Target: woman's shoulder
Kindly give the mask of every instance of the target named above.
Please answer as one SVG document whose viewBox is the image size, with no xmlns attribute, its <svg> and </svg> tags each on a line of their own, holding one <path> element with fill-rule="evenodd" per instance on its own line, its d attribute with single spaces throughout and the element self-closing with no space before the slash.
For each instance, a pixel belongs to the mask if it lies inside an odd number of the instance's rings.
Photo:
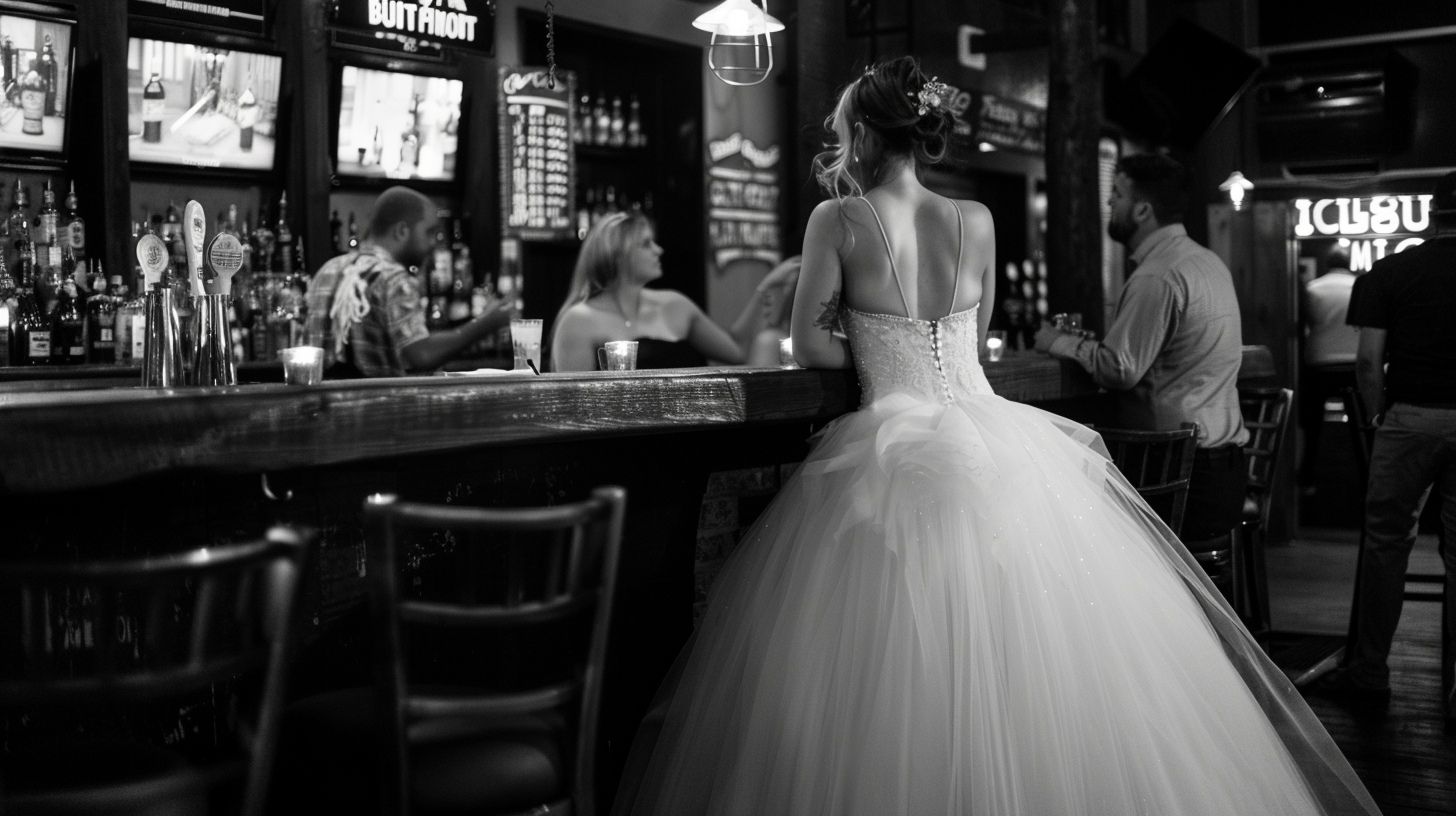
<svg viewBox="0 0 1456 816">
<path fill-rule="evenodd" d="M 686 295 L 676 290 L 644 288 L 642 292 L 642 297 L 660 308 L 683 308 L 698 309 L 696 303 Z"/>
</svg>

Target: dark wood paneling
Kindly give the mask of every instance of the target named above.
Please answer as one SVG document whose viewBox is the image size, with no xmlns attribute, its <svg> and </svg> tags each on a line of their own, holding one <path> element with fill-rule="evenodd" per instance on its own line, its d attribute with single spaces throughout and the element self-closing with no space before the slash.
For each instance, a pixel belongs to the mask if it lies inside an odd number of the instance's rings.
<svg viewBox="0 0 1456 816">
<path fill-rule="evenodd" d="M 71 146 L 67 175 L 74 180 L 88 234 L 88 254 L 103 261 L 108 274 L 121 274 L 130 279 L 130 207 L 128 139 L 126 71 L 116 67 L 125 65 L 127 50 L 127 16 L 125 3 L 95 0 L 78 4 L 78 29 L 71 112 L 69 119 Z M 38 191 L 31 201 L 38 203 Z"/>
</svg>

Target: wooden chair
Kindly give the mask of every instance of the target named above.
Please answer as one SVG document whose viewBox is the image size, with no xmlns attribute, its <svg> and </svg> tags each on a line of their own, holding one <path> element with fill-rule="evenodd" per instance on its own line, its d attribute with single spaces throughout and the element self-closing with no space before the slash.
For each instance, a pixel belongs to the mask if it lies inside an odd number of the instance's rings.
<svg viewBox="0 0 1456 816">
<path fill-rule="evenodd" d="M 1249 474 L 1247 497 L 1242 520 L 1232 535 L 1234 542 L 1233 584 L 1232 603 L 1254 636 L 1259 637 L 1271 631 L 1265 552 L 1268 524 L 1273 498 L 1273 486 L 1293 404 L 1293 390 L 1286 388 L 1242 388 L 1239 393 L 1244 425 L 1251 435 L 1244 448 Z"/>
<path fill-rule="evenodd" d="M 209 793 L 236 805 L 244 816 L 261 815 L 269 783 L 294 620 L 311 534 L 277 526 L 262 540 L 142 559 L 58 563 L 9 561 L 0 565 L 0 609 L 13 640 L 0 651 L 0 704 L 10 721 L 34 723 L 36 734 L 10 733 L 0 804 L 5 813 L 185 813 L 206 811 Z M 162 747 L 160 728 L 154 740 L 73 736 L 80 722 L 89 735 L 149 730 L 157 721 L 211 698 L 210 722 L 218 722 L 218 748 L 205 764 L 186 759 L 181 751 Z"/>
<path fill-rule="evenodd" d="M 392 496 L 372 496 L 365 507 L 375 683 L 371 686 L 325 693 L 290 705 L 285 728 L 285 748 L 298 759 L 293 793 L 275 812 L 317 812 L 318 807 L 358 813 L 465 812 L 480 814 L 594 814 L 596 733 L 608 632 L 625 506 L 623 489 L 603 486 L 582 502 L 543 508 L 484 509 L 399 502 Z M 325 757 L 332 765 L 303 763 L 303 757 Z M 421 535 L 432 538 L 429 548 L 417 548 Z"/>
<path fill-rule="evenodd" d="M 1345 389 L 1343 396 L 1346 417 L 1350 432 L 1354 456 L 1362 485 L 1368 485 L 1375 432 L 1370 416 L 1357 389 Z M 1407 572 L 1404 599 L 1410 601 L 1444 603 L 1445 574 Z M 1348 630 L 1346 655 L 1351 654 L 1356 640 L 1360 590 L 1360 573 L 1365 553 L 1366 531 L 1362 522 L 1359 542 L 1354 593 Z M 1453 661 L 1456 657 L 1448 653 L 1446 645 L 1450 642 L 1444 612 L 1442 618 L 1442 689 L 1451 689 L 1453 681 Z M 1453 542 L 1443 541 L 1441 546 L 1456 546 Z M 1420 585 L 1413 589 L 1410 584 Z"/>
<path fill-rule="evenodd" d="M 1186 422 L 1181 429 L 1166 431 L 1138 431 L 1118 429 L 1098 429 L 1115 465 L 1124 476 L 1175 534 L 1180 534 L 1196 447 L 1196 426 Z"/>
</svg>

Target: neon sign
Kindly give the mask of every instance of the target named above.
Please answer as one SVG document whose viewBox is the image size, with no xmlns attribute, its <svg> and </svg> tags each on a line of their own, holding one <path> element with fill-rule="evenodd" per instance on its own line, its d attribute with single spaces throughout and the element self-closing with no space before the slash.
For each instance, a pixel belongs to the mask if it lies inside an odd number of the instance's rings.
<svg viewBox="0 0 1456 816">
<path fill-rule="evenodd" d="M 1294 202 L 1296 217 L 1294 231 L 1298 238 L 1336 237 L 1349 246 L 1351 272 L 1369 271 L 1374 262 L 1386 256 L 1423 243 L 1424 239 L 1415 234 L 1429 229 L 1432 195 L 1424 195 L 1380 196 L 1369 198 L 1339 198 L 1318 200 L 1300 199 Z M 1389 237 L 1398 234 L 1409 236 L 1402 238 Z"/>
</svg>

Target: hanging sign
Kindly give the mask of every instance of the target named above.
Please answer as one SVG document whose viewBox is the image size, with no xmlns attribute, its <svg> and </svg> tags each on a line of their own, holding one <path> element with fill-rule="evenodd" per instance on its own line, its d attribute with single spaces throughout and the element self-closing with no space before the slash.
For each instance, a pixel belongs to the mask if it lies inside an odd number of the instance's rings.
<svg viewBox="0 0 1456 816">
<path fill-rule="evenodd" d="M 500 66 L 498 118 L 500 130 L 502 210 L 505 236 L 537 241 L 564 240 L 576 238 L 574 201 L 575 159 L 571 139 L 575 77 L 569 72 L 558 71 L 555 89 L 550 88 L 547 69 Z"/>
<path fill-rule="evenodd" d="M 1425 242 L 1420 235 L 1430 227 L 1432 194 L 1377 196 L 1370 198 L 1299 199 L 1293 202 L 1295 211 L 1294 230 L 1297 239 L 1337 238 L 1349 244 L 1351 272 L 1368 271 L 1374 263 L 1389 254 L 1397 253 Z"/>
<path fill-rule="evenodd" d="M 779 214 L 780 181 L 777 166 L 781 158 L 780 146 L 759 147 L 736 131 L 730 137 L 709 142 L 708 195 L 709 252 L 718 271 L 737 259 L 750 258 L 776 265 L 781 257 Z"/>
<path fill-rule="evenodd" d="M 131 16 L 150 19 L 173 25 L 189 27 L 202 27 L 256 37 L 262 37 L 266 33 L 265 0 L 128 0 L 128 11 Z"/>
<path fill-rule="evenodd" d="M 337 0 L 333 21 L 334 44 L 358 49 L 406 55 L 418 58 L 441 58 L 446 50 L 470 52 L 489 56 L 494 54 L 494 4 L 488 0 Z"/>
</svg>

